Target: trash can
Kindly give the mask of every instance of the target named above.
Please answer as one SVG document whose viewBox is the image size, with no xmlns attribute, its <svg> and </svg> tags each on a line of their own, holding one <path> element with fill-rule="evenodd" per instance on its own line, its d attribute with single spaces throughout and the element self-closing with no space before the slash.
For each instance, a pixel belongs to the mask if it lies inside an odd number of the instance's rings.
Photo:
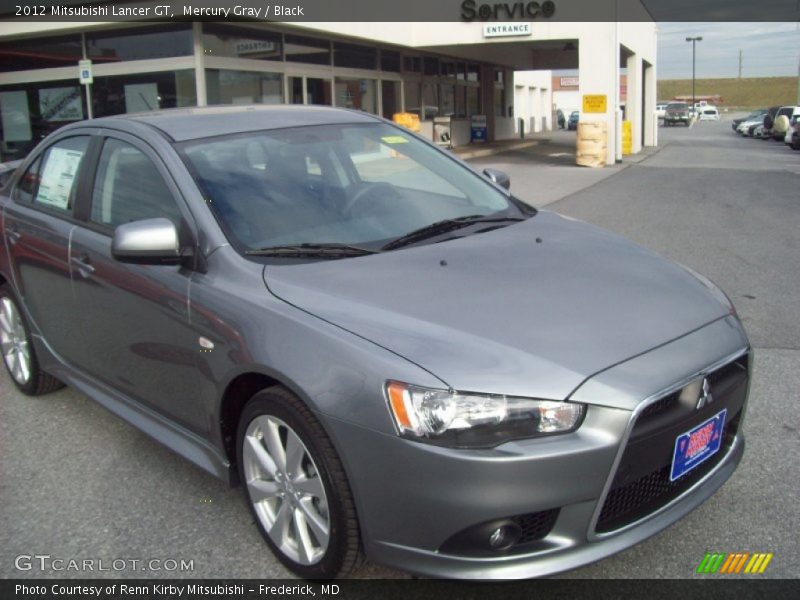
<svg viewBox="0 0 800 600">
<path fill-rule="evenodd" d="M 632 152 L 632 125 L 630 121 L 623 121 L 622 126 L 622 155 L 630 155 Z"/>
</svg>

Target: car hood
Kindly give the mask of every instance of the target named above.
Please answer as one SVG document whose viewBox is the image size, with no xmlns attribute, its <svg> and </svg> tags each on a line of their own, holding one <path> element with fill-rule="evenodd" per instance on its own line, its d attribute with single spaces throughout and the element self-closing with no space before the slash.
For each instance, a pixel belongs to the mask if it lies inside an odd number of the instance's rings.
<svg viewBox="0 0 800 600">
<path fill-rule="evenodd" d="M 457 390 L 563 399 L 591 375 L 682 336 L 728 314 L 728 310 L 698 280 L 681 267 L 610 232 L 542 210 L 534 218 L 507 227 L 454 240 L 361 257 L 284 266 L 266 265 L 264 275 L 267 288 L 282 300 L 371 341 L 415 363 Z"/>
</svg>

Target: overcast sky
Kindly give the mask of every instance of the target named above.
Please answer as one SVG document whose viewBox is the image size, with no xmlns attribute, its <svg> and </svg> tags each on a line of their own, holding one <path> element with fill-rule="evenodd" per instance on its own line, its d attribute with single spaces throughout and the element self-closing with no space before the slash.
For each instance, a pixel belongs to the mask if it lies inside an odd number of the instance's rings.
<svg viewBox="0 0 800 600">
<path fill-rule="evenodd" d="M 658 23 L 658 79 L 675 79 L 692 78 L 692 44 L 684 40 L 688 36 L 702 36 L 703 40 L 696 43 L 696 74 L 698 78 L 738 77 L 738 56 L 741 48 L 743 57 L 742 77 L 775 76 L 797 76 L 800 57 L 800 26 L 796 23 Z"/>
</svg>

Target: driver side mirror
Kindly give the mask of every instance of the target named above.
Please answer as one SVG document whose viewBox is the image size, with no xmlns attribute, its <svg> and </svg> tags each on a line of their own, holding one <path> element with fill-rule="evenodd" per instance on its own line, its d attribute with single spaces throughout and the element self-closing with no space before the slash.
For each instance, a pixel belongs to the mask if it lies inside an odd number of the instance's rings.
<svg viewBox="0 0 800 600">
<path fill-rule="evenodd" d="M 492 182 L 508 190 L 510 189 L 510 179 L 508 175 L 504 172 L 499 170 L 490 168 L 486 168 L 483 172 Z"/>
<path fill-rule="evenodd" d="M 179 235 L 175 224 L 168 219 L 161 217 L 136 221 L 120 225 L 114 231 L 111 250 L 113 258 L 123 263 L 149 264 L 178 264 L 181 259 Z"/>
</svg>

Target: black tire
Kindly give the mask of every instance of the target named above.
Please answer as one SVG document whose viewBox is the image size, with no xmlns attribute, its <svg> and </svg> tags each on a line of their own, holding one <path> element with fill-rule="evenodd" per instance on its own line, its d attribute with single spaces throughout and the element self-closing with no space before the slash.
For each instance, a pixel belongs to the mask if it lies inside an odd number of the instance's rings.
<svg viewBox="0 0 800 600">
<path fill-rule="evenodd" d="M 363 560 L 360 544 L 360 531 L 352 493 L 342 464 L 328 436 L 319 422 L 307 406 L 293 394 L 281 386 L 274 386 L 255 394 L 245 406 L 240 416 L 237 431 L 237 459 L 239 475 L 247 502 L 258 528 L 267 544 L 278 559 L 291 571 L 302 578 L 327 580 L 345 577 L 360 566 Z M 271 539 L 261 520 L 251 499 L 244 466 L 243 453 L 246 432 L 252 421 L 261 416 L 275 417 L 289 426 L 302 442 L 316 467 L 327 497 L 329 524 L 329 538 L 327 547 L 321 558 L 314 564 L 304 565 L 287 556 Z"/>
<path fill-rule="evenodd" d="M 18 315 L 24 331 L 24 341 L 27 345 L 29 368 L 28 380 L 22 383 L 14 376 L 4 355 L 2 361 L 11 380 L 20 392 L 29 396 L 37 396 L 52 392 L 64 387 L 63 383 L 54 377 L 43 371 L 40 367 L 33 343 L 29 325 L 13 291 L 8 284 L 2 284 L 0 288 L 0 310 L 4 309 L 2 303 L 9 301 Z"/>
</svg>

